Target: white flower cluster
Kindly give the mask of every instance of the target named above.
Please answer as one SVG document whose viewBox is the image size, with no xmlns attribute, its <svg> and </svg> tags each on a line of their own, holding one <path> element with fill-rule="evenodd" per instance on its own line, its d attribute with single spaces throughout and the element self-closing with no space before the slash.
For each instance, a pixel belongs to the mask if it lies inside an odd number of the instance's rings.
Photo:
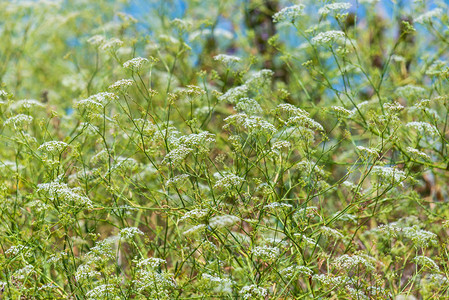
<svg viewBox="0 0 449 300">
<path fill-rule="evenodd" d="M 277 131 L 275 126 L 262 118 L 257 116 L 249 116 L 244 113 L 237 113 L 239 114 L 232 115 L 224 119 L 227 124 L 223 126 L 223 129 L 226 129 L 233 125 L 237 128 L 243 130 L 247 130 L 249 134 L 263 132 L 269 134 L 273 134 Z"/>
<path fill-rule="evenodd" d="M 342 116 L 349 116 L 353 113 L 351 111 L 344 108 L 345 107 L 337 106 L 333 106 L 330 108 L 338 114 Z"/>
<path fill-rule="evenodd" d="M 179 143 L 188 148 L 196 149 L 201 153 L 208 153 L 211 149 L 207 146 L 211 143 L 215 142 L 215 135 L 207 131 L 203 131 L 203 132 L 196 134 L 192 134 L 181 136 L 178 140 Z"/>
<path fill-rule="evenodd" d="M 4 90 L 0 89 L 0 97 L 7 97 L 9 94 Z"/>
<path fill-rule="evenodd" d="M 246 97 L 248 92 L 248 86 L 246 85 L 242 85 L 230 89 L 224 94 L 218 97 L 219 102 L 220 101 L 226 101 L 233 104 L 238 102 L 240 98 Z"/>
<path fill-rule="evenodd" d="M 240 111 L 249 115 L 256 115 L 261 113 L 262 112 L 262 108 L 259 103 L 255 100 L 250 98 L 245 97 L 240 99 L 239 99 L 236 105 L 234 106 L 237 111 Z"/>
<path fill-rule="evenodd" d="M 26 264 L 23 268 L 16 270 L 11 277 L 13 277 L 16 279 L 22 280 L 29 277 L 31 274 L 35 272 L 34 267 L 34 266 L 30 264 Z"/>
<path fill-rule="evenodd" d="M 390 103 L 387 103 L 383 104 L 383 108 L 390 114 L 396 113 L 404 109 L 404 106 L 402 105 L 398 102 L 394 102 Z"/>
<path fill-rule="evenodd" d="M 38 184 L 37 192 L 44 193 L 51 200 L 56 200 L 56 199 L 64 201 L 67 203 L 83 207 L 92 207 L 92 203 L 90 199 L 85 196 L 80 195 L 77 190 L 69 187 L 65 183 L 61 183 L 57 181 L 48 183 Z"/>
<path fill-rule="evenodd" d="M 443 15 L 443 10 L 440 8 L 435 8 L 423 14 L 422 14 L 415 18 L 415 22 L 418 23 L 420 23 L 431 22 L 432 17 L 433 18 L 441 18 Z"/>
<path fill-rule="evenodd" d="M 214 186 L 214 188 L 219 188 L 224 190 L 229 191 L 235 188 L 239 188 L 242 183 L 245 182 L 245 179 L 234 174 L 230 173 L 226 174 L 217 180 Z"/>
<path fill-rule="evenodd" d="M 276 202 L 274 202 L 264 206 L 264 209 L 271 209 L 276 210 L 278 208 L 283 209 L 287 209 L 292 208 L 292 206 L 291 204 Z"/>
<path fill-rule="evenodd" d="M 25 256 L 29 256 L 29 254 L 27 254 L 28 250 L 30 250 L 30 248 L 26 246 L 22 245 L 14 245 L 9 248 L 9 249 L 5 251 L 5 255 L 14 257 L 21 253 L 25 255 Z"/>
<path fill-rule="evenodd" d="M 144 235 L 144 234 L 139 228 L 135 227 L 129 227 L 121 229 L 119 234 L 120 238 L 126 240 L 130 240 L 134 239 L 137 235 Z"/>
<path fill-rule="evenodd" d="M 254 90 L 258 88 L 263 87 L 269 81 L 270 81 L 274 73 L 272 70 L 266 69 L 265 69 L 252 73 L 248 79 L 245 83 L 245 84 L 249 89 Z"/>
<path fill-rule="evenodd" d="M 141 118 L 137 119 L 134 119 L 134 123 L 135 123 L 139 131 L 142 131 L 143 135 L 147 136 L 148 137 L 155 138 L 154 136 L 156 132 L 160 133 L 158 138 L 162 136 L 163 133 L 158 132 L 158 130 L 157 126 L 150 121 L 149 120 L 139 119 Z M 170 134 L 171 133 L 169 129 L 169 136 L 169 137 L 173 138 L 174 136 Z M 176 140 L 177 140 L 176 136 L 175 139 Z"/>
<path fill-rule="evenodd" d="M 280 249 L 276 247 L 262 246 L 257 246 L 252 249 L 252 255 L 256 258 L 260 259 L 264 261 L 274 261 L 278 257 L 280 253 Z"/>
<path fill-rule="evenodd" d="M 180 222 L 189 219 L 196 219 L 196 220 L 204 218 L 209 212 L 209 210 L 207 209 L 193 209 L 195 210 L 188 211 L 184 216 L 179 219 Z"/>
<path fill-rule="evenodd" d="M 124 45 L 124 42 L 117 38 L 111 38 L 111 39 L 103 41 L 101 44 L 101 49 L 106 50 L 110 50 L 112 51 L 117 49 Z M 97 42 L 99 41 L 94 41 Z"/>
<path fill-rule="evenodd" d="M 205 224 L 201 224 L 194 226 L 183 232 L 184 235 L 194 235 L 194 234 L 203 230 L 207 227 L 206 226 Z"/>
<path fill-rule="evenodd" d="M 325 177 L 326 175 L 325 171 L 314 162 L 312 161 L 310 161 L 304 160 L 296 164 L 296 168 L 301 171 L 308 175 L 311 174 L 315 174 L 316 176 Z"/>
<path fill-rule="evenodd" d="M 241 298 L 245 300 L 250 299 L 256 299 L 265 298 L 268 294 L 268 290 L 262 287 L 260 287 L 256 285 L 250 285 L 248 286 L 244 286 L 239 292 L 239 294 L 243 297 Z"/>
<path fill-rule="evenodd" d="M 139 260 L 136 265 L 138 269 L 139 268 L 149 267 L 153 269 L 160 267 L 162 264 L 166 264 L 166 261 L 163 259 L 151 257 L 149 258 L 147 258 Z"/>
<path fill-rule="evenodd" d="M 299 275 L 302 276 L 311 276 L 313 273 L 313 271 L 309 268 L 305 266 L 295 265 L 288 267 L 280 271 L 280 274 L 288 279 L 294 278 L 295 277 Z"/>
<path fill-rule="evenodd" d="M 374 258 L 369 256 L 365 254 L 353 255 L 349 255 L 345 254 L 341 256 L 340 256 L 334 260 L 334 266 L 339 269 L 342 270 L 349 272 L 353 270 L 356 270 L 360 268 L 360 266 L 363 266 L 366 271 L 371 271 L 375 269 L 375 265 L 373 264 L 377 261 Z"/>
<path fill-rule="evenodd" d="M 241 61 L 242 60 L 238 57 L 230 55 L 222 54 L 220 54 L 213 57 L 214 60 L 217 61 L 221 62 L 227 66 L 231 66 L 233 64 Z"/>
<path fill-rule="evenodd" d="M 406 150 L 408 153 L 414 156 L 420 157 L 425 160 L 430 160 L 430 157 L 425 153 L 416 149 L 411 147 L 407 147 Z"/>
<path fill-rule="evenodd" d="M 325 236 L 329 238 L 339 239 L 343 239 L 344 238 L 343 234 L 338 231 L 338 230 L 325 226 L 321 226 L 320 229 L 321 233 Z"/>
<path fill-rule="evenodd" d="M 283 149 L 289 149 L 291 145 L 290 142 L 284 140 L 281 140 L 274 142 L 271 148 L 273 152 L 274 150 L 275 152 L 279 151 Z"/>
<path fill-rule="evenodd" d="M 118 97 L 116 94 L 108 92 L 103 92 L 91 96 L 86 99 L 81 100 L 75 103 L 75 108 L 82 109 L 84 109 L 88 111 L 97 112 L 102 110 L 105 105 L 110 101 L 118 99 Z"/>
<path fill-rule="evenodd" d="M 314 279 L 325 285 L 332 287 L 337 287 L 343 285 L 347 280 L 347 278 L 342 276 L 335 276 L 332 274 L 320 274 L 318 275 L 314 275 L 313 278 Z"/>
<path fill-rule="evenodd" d="M 328 45 L 332 43 L 336 42 L 346 37 L 345 33 L 342 31 L 334 30 L 330 30 L 332 31 L 320 32 L 320 33 L 311 39 L 312 43 L 318 45 Z"/>
<path fill-rule="evenodd" d="M 332 12 L 337 13 L 347 10 L 351 7 L 351 4 L 346 2 L 335 2 L 337 3 L 333 3 L 327 4 L 323 7 L 318 10 L 318 13 L 321 15 L 326 15 Z"/>
<path fill-rule="evenodd" d="M 367 300 L 371 299 L 369 297 L 365 295 L 363 291 L 359 289 L 356 289 L 350 286 L 346 286 L 346 290 L 350 296 L 351 298 L 349 299 Z"/>
<path fill-rule="evenodd" d="M 40 102 L 38 100 L 32 99 L 23 99 L 25 100 L 20 100 L 13 103 L 11 106 L 12 109 L 16 109 L 23 108 L 28 110 L 29 109 L 40 107 L 44 107 L 44 105 Z"/>
<path fill-rule="evenodd" d="M 440 269 L 436 262 L 430 258 L 426 256 L 416 256 L 413 260 L 416 264 L 421 266 L 422 267 L 427 268 L 433 271 L 438 272 L 440 271 Z"/>
<path fill-rule="evenodd" d="M 424 135 L 428 135 L 433 136 L 433 137 L 438 136 L 438 130 L 434 125 L 424 122 L 410 122 L 406 124 L 406 127 L 410 127 L 415 129 L 419 132 Z"/>
<path fill-rule="evenodd" d="M 308 247 L 315 248 L 317 245 L 317 241 L 304 235 L 300 233 L 295 233 L 292 235 L 296 237 L 301 241 L 299 242 L 305 244 L 303 245 Z"/>
<path fill-rule="evenodd" d="M 102 285 L 96 286 L 96 287 L 86 293 L 87 298 L 90 299 L 116 299 L 112 297 L 114 296 L 113 295 L 117 293 L 116 288 L 111 284 L 104 284 Z"/>
<path fill-rule="evenodd" d="M 33 117 L 28 115 L 22 114 L 18 114 L 14 116 L 7 119 L 4 123 L 5 126 L 8 126 L 13 128 L 17 130 L 18 129 L 23 129 L 27 126 L 30 125 L 33 119 Z"/>
<path fill-rule="evenodd" d="M 166 298 L 169 294 L 169 290 L 176 286 L 175 282 L 171 274 L 165 272 L 159 273 L 152 270 L 141 270 L 136 271 L 135 279 L 131 282 L 136 286 L 137 291 L 141 292 L 145 290 L 150 293 L 149 298 L 154 299 Z"/>
<path fill-rule="evenodd" d="M 414 226 L 410 227 L 406 227 L 402 229 L 402 231 L 405 237 L 411 240 L 415 246 L 422 248 L 422 247 L 426 247 L 430 244 L 436 244 L 437 242 L 437 235 L 431 232 L 424 230 L 418 228 L 418 226 Z"/>
<path fill-rule="evenodd" d="M 97 47 L 101 46 L 106 40 L 106 38 L 104 36 L 100 35 L 95 35 L 91 37 L 86 41 L 90 44 Z"/>
<path fill-rule="evenodd" d="M 273 21 L 276 22 L 294 22 L 294 20 L 303 14 L 305 6 L 302 4 L 297 4 L 299 5 L 295 5 L 287 7 L 278 12 L 273 15 Z"/>
<path fill-rule="evenodd" d="M 178 187 L 185 183 L 189 176 L 188 174 L 181 174 L 173 177 L 168 180 L 167 179 L 166 186 L 169 187 Z"/>
<path fill-rule="evenodd" d="M 185 147 L 184 145 L 180 145 L 180 146 L 172 150 L 167 154 L 166 155 L 162 161 L 162 163 L 171 164 L 172 166 L 176 166 L 183 162 L 187 157 L 189 154 L 193 152 L 192 148 Z"/>
<path fill-rule="evenodd" d="M 113 248 L 113 244 L 118 241 L 118 236 L 112 236 L 101 241 L 97 241 L 94 247 L 90 248 L 90 250 L 85 256 L 87 263 L 94 263 L 92 264 L 106 262 L 110 260 L 116 260 L 116 253 Z"/>
<path fill-rule="evenodd" d="M 406 179 L 406 174 L 405 172 L 392 167 L 378 166 L 374 166 L 372 169 L 372 173 L 377 175 L 380 179 L 386 183 L 393 184 L 395 184 L 400 183 Z"/>
<path fill-rule="evenodd" d="M 315 206 L 310 206 L 308 207 L 302 208 L 298 210 L 295 214 L 296 217 L 302 218 L 307 217 L 305 218 L 310 218 L 314 216 L 318 215 L 318 208 Z"/>
<path fill-rule="evenodd" d="M 439 274 L 428 274 L 425 278 L 426 280 L 439 286 L 447 286 L 449 283 L 449 279 L 443 275 Z"/>
<path fill-rule="evenodd" d="M 424 94 L 426 90 L 422 87 L 417 86 L 410 84 L 403 86 L 396 89 L 396 93 L 400 96 L 404 98 L 412 97 L 416 97 L 420 96 Z"/>
<path fill-rule="evenodd" d="M 437 235 L 431 232 L 424 230 L 420 229 L 417 225 L 409 226 L 401 226 L 398 222 L 394 222 L 389 224 L 379 226 L 372 231 L 381 233 L 385 237 L 398 237 L 402 236 L 412 241 L 415 246 L 421 248 L 426 247 L 430 244 L 436 244 L 437 240 L 436 239 Z"/>
<path fill-rule="evenodd" d="M 365 158 L 374 157 L 378 157 L 379 155 L 377 150 L 375 149 L 369 148 L 362 146 L 356 146 L 357 150 L 361 153 L 361 156 Z"/>
<path fill-rule="evenodd" d="M 101 274 L 102 273 L 98 272 L 92 264 L 83 264 L 78 267 L 76 272 L 75 273 L 75 278 L 77 282 L 87 281 L 92 280 L 98 278 Z"/>
<path fill-rule="evenodd" d="M 124 68 L 135 71 L 140 71 L 143 67 L 145 65 L 149 63 L 149 60 L 145 58 L 140 57 L 136 57 L 125 62 L 123 65 Z"/>
<path fill-rule="evenodd" d="M 276 107 L 275 111 L 279 113 L 287 113 L 288 119 L 284 122 L 288 125 L 292 125 L 302 127 L 306 127 L 320 131 L 324 131 L 322 125 L 317 122 L 309 117 L 309 113 L 305 111 L 290 104 L 281 104 Z"/>
<path fill-rule="evenodd" d="M 234 283 L 233 281 L 229 279 L 211 275 L 209 274 L 203 273 L 202 276 L 203 279 L 215 285 L 214 291 L 220 293 L 232 293 L 232 286 Z"/>
<path fill-rule="evenodd" d="M 45 152 L 48 154 L 56 155 L 60 155 L 66 148 L 67 150 L 68 145 L 67 143 L 60 141 L 50 141 L 44 143 L 38 147 L 38 150 Z"/>
<path fill-rule="evenodd" d="M 448 73 L 449 71 L 449 69 L 447 65 L 447 61 L 437 60 L 436 61 L 432 63 L 426 71 L 425 75 L 436 76 L 443 75 Z"/>
<path fill-rule="evenodd" d="M 138 167 L 138 163 L 135 159 L 130 157 L 125 157 L 119 156 L 114 159 L 114 165 L 113 163 L 112 168 L 113 170 L 117 169 L 121 169 L 122 171 L 126 171 L 133 170 Z"/>
<path fill-rule="evenodd" d="M 212 217 L 209 221 L 209 226 L 212 228 L 221 228 L 230 227 L 232 226 L 240 220 L 238 217 L 231 215 L 223 215 L 219 216 L 216 216 Z"/>
<path fill-rule="evenodd" d="M 126 91 L 126 89 L 134 84 L 134 81 L 130 79 L 121 79 L 110 85 L 108 88 L 111 90 Z"/>
</svg>

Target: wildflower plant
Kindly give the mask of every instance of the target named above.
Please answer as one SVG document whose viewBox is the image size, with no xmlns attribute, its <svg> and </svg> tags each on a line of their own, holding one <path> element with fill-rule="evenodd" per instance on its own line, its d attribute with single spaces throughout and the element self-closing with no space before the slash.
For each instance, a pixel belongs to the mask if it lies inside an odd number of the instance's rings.
<svg viewBox="0 0 449 300">
<path fill-rule="evenodd" d="M 0 297 L 7 299 L 220 299 L 401 299 L 408 297 L 439 299 L 449 298 L 447 239 L 449 223 L 449 125 L 449 105 L 447 41 L 448 7 L 443 1 L 303 1 L 294 4 L 283 1 L 180 1 L 163 1 L 147 6 L 138 1 L 40 1 L 0 1 L 0 117 Z"/>
</svg>

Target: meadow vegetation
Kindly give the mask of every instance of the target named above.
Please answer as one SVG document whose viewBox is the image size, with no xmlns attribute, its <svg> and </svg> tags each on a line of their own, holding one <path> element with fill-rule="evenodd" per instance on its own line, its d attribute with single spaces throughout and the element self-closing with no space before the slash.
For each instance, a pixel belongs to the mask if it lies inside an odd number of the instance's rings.
<svg viewBox="0 0 449 300">
<path fill-rule="evenodd" d="M 263 0 L 149 1 L 145 7 L 135 1 L 0 1 L 0 286 L 2 299 L 413 299 L 449 299 L 449 258 L 447 241 L 449 233 L 449 169 L 448 6 L 442 1 L 300 1 Z"/>
</svg>

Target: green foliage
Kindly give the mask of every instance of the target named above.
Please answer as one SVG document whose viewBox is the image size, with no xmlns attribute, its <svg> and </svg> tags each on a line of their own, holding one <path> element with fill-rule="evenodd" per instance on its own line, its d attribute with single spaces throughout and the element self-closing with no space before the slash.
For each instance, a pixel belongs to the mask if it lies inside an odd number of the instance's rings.
<svg viewBox="0 0 449 300">
<path fill-rule="evenodd" d="M 308 1 L 293 5 L 279 1 L 187 1 L 184 19 L 171 18 L 175 1 L 155 1 L 150 15 L 140 20 L 125 13 L 128 1 L 39 1 L 0 1 L 0 141 L 0 285 L 3 299 L 180 299 L 203 298 L 256 299 L 382 299 L 447 298 L 449 285 L 447 243 L 449 221 L 448 88 L 447 46 L 449 41 L 447 7 L 443 2 L 432 8 L 424 1 L 410 1 L 408 9 L 400 3 Z M 377 6 L 391 5 L 393 16 L 383 16 Z"/>
</svg>

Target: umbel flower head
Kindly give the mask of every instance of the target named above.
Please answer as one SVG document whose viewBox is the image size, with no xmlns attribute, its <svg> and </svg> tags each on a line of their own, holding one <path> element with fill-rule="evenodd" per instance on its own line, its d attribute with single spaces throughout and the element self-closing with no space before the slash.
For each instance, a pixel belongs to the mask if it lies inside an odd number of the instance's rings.
<svg viewBox="0 0 449 300">
<path fill-rule="evenodd" d="M 276 22 L 293 22 L 300 16 L 304 13 L 304 8 L 306 7 L 302 4 L 297 4 L 299 5 L 295 5 L 287 7 L 278 12 L 273 15 L 273 21 Z"/>
</svg>

